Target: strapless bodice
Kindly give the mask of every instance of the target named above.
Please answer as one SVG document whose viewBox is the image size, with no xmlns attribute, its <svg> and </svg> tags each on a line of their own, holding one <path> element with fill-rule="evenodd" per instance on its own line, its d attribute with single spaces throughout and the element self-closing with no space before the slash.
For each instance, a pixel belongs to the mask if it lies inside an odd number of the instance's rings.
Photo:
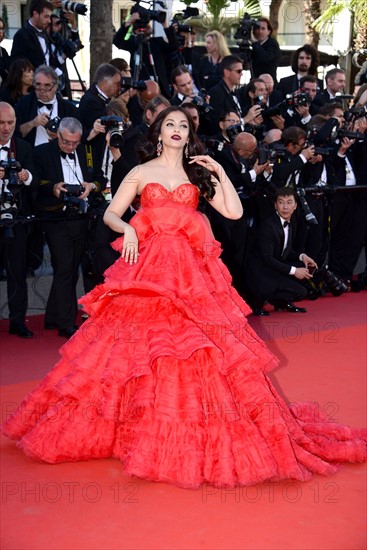
<svg viewBox="0 0 367 550">
<path fill-rule="evenodd" d="M 197 208 L 199 199 L 199 190 L 195 185 L 188 183 L 181 184 L 172 191 L 169 190 L 161 184 L 152 182 L 153 183 L 147 183 L 143 189 L 141 196 L 141 206 L 145 208 L 156 206 L 158 202 L 173 203 L 179 203 L 188 207 Z"/>
</svg>

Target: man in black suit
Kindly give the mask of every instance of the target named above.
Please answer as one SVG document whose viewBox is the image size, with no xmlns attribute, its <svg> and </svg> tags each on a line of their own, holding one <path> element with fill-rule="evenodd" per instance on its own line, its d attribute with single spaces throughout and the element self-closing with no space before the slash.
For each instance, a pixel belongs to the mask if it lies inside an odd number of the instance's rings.
<svg viewBox="0 0 367 550">
<path fill-rule="evenodd" d="M 284 99 L 288 94 L 292 94 L 300 88 L 300 81 L 303 76 L 310 75 L 317 76 L 317 69 L 319 65 L 319 55 L 317 50 L 309 44 L 305 44 L 294 52 L 292 58 L 291 67 L 294 73 L 293 75 L 281 79 L 279 82 L 277 87 L 281 92 Z M 323 85 L 322 80 L 318 79 L 318 86 L 322 91 Z"/>
<path fill-rule="evenodd" d="M 334 100 L 337 100 L 337 94 L 343 94 L 345 89 L 346 81 L 345 71 L 341 69 L 335 68 L 328 71 L 325 76 L 325 80 L 326 86 L 325 90 L 319 91 L 316 96 L 314 101 L 317 106 L 322 106 Z"/>
<path fill-rule="evenodd" d="M 187 67 L 181 65 L 173 69 L 171 76 L 172 84 L 174 91 L 174 95 L 170 100 L 171 105 L 175 105 L 179 106 L 185 101 L 192 101 L 192 98 L 196 95 L 194 91 L 194 85 L 192 77 Z"/>
<path fill-rule="evenodd" d="M 140 20 L 140 14 L 136 12 L 131 14 L 129 18 L 120 28 L 113 37 L 113 44 L 120 49 L 130 52 L 131 56 L 130 64 L 134 78 L 141 80 L 148 80 L 153 79 L 157 81 L 163 95 L 169 98 L 171 95 L 169 76 L 171 70 L 167 71 L 167 61 L 177 50 L 177 46 L 174 29 L 168 26 L 166 17 L 163 23 L 164 32 L 167 38 L 167 42 L 161 37 L 150 37 L 151 29 L 150 24 Z M 142 41 L 141 68 L 140 73 L 136 75 L 136 64 L 138 48 Z M 129 38 L 125 39 L 131 25 L 133 26 L 133 31 Z M 154 65 L 150 64 L 152 58 Z"/>
<path fill-rule="evenodd" d="M 52 68 L 42 64 L 34 73 L 33 82 L 34 91 L 21 98 L 16 106 L 17 124 L 18 133 L 28 142 L 33 146 L 37 146 L 57 137 L 57 126 L 49 129 L 50 124 L 48 124 L 56 118 L 71 117 L 79 118 L 79 113 L 77 108 L 70 102 L 62 97 L 58 90 L 58 78 L 56 73 Z"/>
<path fill-rule="evenodd" d="M 1 101 L 0 106 L 0 161 L 7 163 L 13 159 L 19 162 L 22 168 L 18 174 L 19 182 L 15 189 L 8 189 L 5 170 L 0 168 L 1 206 L 0 245 L 0 255 L 4 261 L 7 277 L 7 289 L 10 325 L 9 332 L 23 338 L 31 338 L 34 334 L 25 326 L 25 318 L 28 304 L 27 273 L 27 240 L 31 227 L 31 223 L 21 223 L 32 213 L 30 192 L 38 185 L 34 175 L 31 146 L 23 140 L 13 136 L 16 124 L 16 119 L 13 107 L 7 103 Z M 11 212 L 8 207 L 13 207 Z M 6 194 L 10 191 L 10 197 Z"/>
<path fill-rule="evenodd" d="M 253 28 L 253 37 L 251 40 L 252 46 L 251 57 L 253 72 L 253 77 L 260 78 L 260 73 L 269 73 L 276 82 L 277 80 L 277 68 L 280 62 L 281 52 L 278 42 L 273 38 L 271 36 L 273 29 L 269 19 L 265 17 L 261 17 L 257 21 Z"/>
<path fill-rule="evenodd" d="M 12 59 L 24 58 L 29 60 L 35 68 L 41 65 L 45 64 L 55 68 L 59 67 L 58 61 L 53 52 L 52 43 L 49 36 L 46 31 L 51 21 L 51 16 L 53 9 L 52 3 L 47 0 L 31 0 L 29 7 L 30 15 L 30 19 L 25 23 L 24 27 L 18 30 L 14 36 L 11 54 Z M 62 74 L 61 69 L 58 74 Z"/>
<path fill-rule="evenodd" d="M 76 118 L 66 117 L 60 123 L 57 139 L 34 149 L 35 170 L 40 182 L 37 200 L 38 212 L 43 221 L 46 240 L 50 250 L 53 270 L 53 281 L 46 308 L 45 329 L 59 328 L 59 336 L 69 338 L 77 329 L 75 323 L 77 312 L 76 288 L 79 266 L 85 250 L 88 227 L 88 219 L 82 212 L 105 184 L 100 172 L 96 174 L 93 168 L 93 157 L 87 156 L 85 147 L 80 145 L 82 137 L 82 125 Z M 73 197 L 78 200 L 78 204 L 74 206 L 70 203 Z M 65 200 L 65 193 L 68 193 L 69 199 Z"/>
<path fill-rule="evenodd" d="M 302 300 L 307 294 L 306 288 L 298 281 L 307 280 L 312 278 L 311 270 L 318 268 L 313 259 L 303 253 L 299 255 L 292 249 L 292 223 L 291 218 L 297 207 L 295 190 L 289 188 L 277 189 L 275 204 L 275 212 L 262 223 L 255 236 L 255 245 L 252 253 L 248 260 L 248 264 L 246 273 L 247 281 L 251 294 L 248 300 L 255 315 L 269 315 L 268 311 L 261 309 L 266 300 L 273 305 L 276 311 L 283 311 L 305 313 L 306 309 L 293 305 L 294 301 Z"/>
</svg>

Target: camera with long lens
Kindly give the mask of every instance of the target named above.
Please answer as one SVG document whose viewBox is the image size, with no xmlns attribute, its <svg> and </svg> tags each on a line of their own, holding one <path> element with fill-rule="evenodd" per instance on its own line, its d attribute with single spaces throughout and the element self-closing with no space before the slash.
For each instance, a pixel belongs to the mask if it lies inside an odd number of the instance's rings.
<svg viewBox="0 0 367 550">
<path fill-rule="evenodd" d="M 206 90 L 202 88 L 198 93 L 197 95 L 193 97 L 191 101 L 198 107 L 199 113 L 201 115 L 208 115 L 211 111 L 215 110 L 206 102 L 206 98 L 207 94 Z"/>
<path fill-rule="evenodd" d="M 367 117 L 367 107 L 366 105 L 361 107 L 353 106 L 347 111 L 344 112 L 344 118 L 346 122 L 353 122 L 358 119 L 361 118 Z"/>
<path fill-rule="evenodd" d="M 234 40 L 250 41 L 251 37 L 251 32 L 255 27 L 260 25 L 256 19 L 252 19 L 246 11 L 241 22 L 234 35 Z M 247 45 L 251 48 L 250 44 Z"/>
<path fill-rule="evenodd" d="M 317 126 L 313 126 L 308 129 L 305 147 L 314 146 L 314 154 L 317 155 L 328 156 L 332 154 L 334 150 L 334 147 L 328 147 L 318 146 L 318 137 L 319 129 Z"/>
<path fill-rule="evenodd" d="M 54 32 L 51 36 L 53 43 L 59 53 L 64 55 L 67 59 L 73 59 L 78 51 L 85 47 L 80 40 L 63 39 L 62 35 L 58 32 Z"/>
<path fill-rule="evenodd" d="M 45 127 L 48 130 L 53 133 L 56 133 L 59 127 L 61 120 L 61 118 L 57 116 L 52 119 L 49 120 Z"/>
<path fill-rule="evenodd" d="M 292 94 L 287 94 L 285 99 L 279 103 L 274 106 L 270 107 L 263 107 L 261 113 L 263 117 L 270 118 L 274 116 L 282 115 L 285 111 L 291 109 L 292 111 L 295 107 L 302 106 L 308 106 L 313 102 L 308 92 L 300 92 L 296 92 Z"/>
<path fill-rule="evenodd" d="M 66 210 L 67 208 L 67 213 L 72 215 L 77 214 L 86 214 L 88 207 L 88 201 L 79 198 L 85 191 L 84 187 L 80 185 L 70 184 L 64 183 L 63 187 L 67 190 L 65 191 L 60 191 L 60 199 L 63 203 Z"/>
<path fill-rule="evenodd" d="M 134 80 L 130 77 L 122 77 L 120 83 L 121 92 L 119 93 L 123 93 L 129 89 L 133 89 L 139 91 L 144 91 L 147 89 L 147 85 L 145 81 L 143 80 Z"/>
<path fill-rule="evenodd" d="M 199 15 L 199 11 L 197 8 L 187 7 L 183 12 L 179 12 L 174 15 L 172 19 L 172 24 L 174 26 L 176 33 L 176 37 L 177 43 L 179 48 L 183 48 L 185 44 L 185 37 L 180 35 L 180 33 L 193 33 L 194 31 L 193 27 L 189 24 L 183 22 L 191 17 L 196 17 Z"/>
<path fill-rule="evenodd" d="M 61 0 L 61 5 L 64 10 L 69 11 L 76 13 L 80 15 L 84 15 L 87 13 L 88 9 L 85 5 L 80 3 L 68 1 L 66 0 Z"/>
<path fill-rule="evenodd" d="M 0 220 L 2 224 L 12 223 L 18 211 L 17 200 L 16 196 L 18 192 L 23 184 L 19 178 L 19 173 L 22 169 L 21 164 L 14 159 L 10 159 L 7 161 L 0 161 L 0 168 L 5 172 L 0 180 L 1 189 L 0 202 Z"/>
<path fill-rule="evenodd" d="M 122 117 L 113 115 L 105 116 L 100 118 L 101 124 L 106 127 L 106 131 L 110 134 L 110 146 L 115 148 L 119 148 L 124 144 L 123 132 L 125 131 L 126 127 Z"/>
<path fill-rule="evenodd" d="M 330 292 L 336 297 L 348 291 L 348 287 L 341 278 L 336 275 L 335 273 L 328 269 L 328 265 L 324 265 L 321 269 L 317 270 L 316 274 L 318 273 Z"/>
<path fill-rule="evenodd" d="M 134 22 L 134 29 L 139 29 L 139 28 L 147 26 L 150 21 L 155 21 L 163 24 L 166 18 L 166 11 L 157 10 L 145 8 L 139 5 L 140 0 L 137 0 L 135 5 L 130 9 L 130 14 L 137 13 L 139 14 L 140 18 L 139 20 Z M 155 3 L 164 8 L 166 5 L 162 2 L 158 1 Z M 154 6 L 154 1 L 150 3 Z"/>
<path fill-rule="evenodd" d="M 307 201 L 305 197 L 306 193 L 304 189 L 300 188 L 296 187 L 297 200 L 307 225 L 318 225 L 318 222 L 315 216 L 311 210 Z"/>
</svg>

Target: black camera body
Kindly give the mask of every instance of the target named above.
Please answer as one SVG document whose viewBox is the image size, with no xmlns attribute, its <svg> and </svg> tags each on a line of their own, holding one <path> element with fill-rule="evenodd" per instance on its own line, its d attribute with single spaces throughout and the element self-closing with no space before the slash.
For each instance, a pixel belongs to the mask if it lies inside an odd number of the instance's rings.
<svg viewBox="0 0 367 550">
<path fill-rule="evenodd" d="M 362 118 L 367 117 L 367 105 L 361 106 L 363 107 L 352 106 L 349 110 L 344 112 L 344 118 L 346 122 L 352 122 L 360 118 Z"/>
<path fill-rule="evenodd" d="M 143 80 L 134 80 L 130 77 L 122 77 L 120 83 L 121 89 L 121 93 L 123 93 L 129 89 L 133 89 L 139 91 L 145 91 L 147 88 L 146 82 Z"/>
<path fill-rule="evenodd" d="M 166 18 L 166 12 L 158 10 L 150 9 L 145 8 L 139 5 L 139 0 L 137 0 L 136 4 L 131 8 L 130 12 L 131 16 L 134 13 L 138 13 L 141 19 L 135 23 L 139 23 L 139 27 L 143 27 L 148 25 L 150 21 L 155 21 L 163 24 Z M 165 5 L 161 2 L 157 2 L 163 7 Z"/>
<path fill-rule="evenodd" d="M 207 94 L 206 90 L 202 88 L 197 95 L 192 98 L 191 102 L 197 106 L 199 110 L 199 114 L 207 116 L 211 111 L 215 110 L 210 105 L 210 104 L 206 102 L 206 98 Z"/>
<path fill-rule="evenodd" d="M 123 133 L 127 127 L 124 123 L 123 118 L 115 115 L 111 115 L 109 116 L 104 116 L 100 118 L 101 124 L 106 127 L 106 131 L 110 134 L 110 147 L 118 148 L 122 146 L 124 142 Z"/>
<path fill-rule="evenodd" d="M 62 36 L 59 32 L 54 32 L 51 37 L 54 44 L 58 51 L 59 52 L 69 59 L 73 59 L 78 51 L 84 48 L 84 46 L 79 39 L 74 41 L 69 38 L 64 40 Z"/>
<path fill-rule="evenodd" d="M 246 11 L 241 22 L 234 35 L 234 40 L 250 41 L 251 37 L 251 32 L 255 27 L 259 25 L 258 21 L 256 19 L 252 19 Z"/>
<path fill-rule="evenodd" d="M 49 120 L 45 127 L 48 130 L 53 133 L 56 133 L 59 127 L 61 120 L 61 118 L 59 117 L 54 117 L 54 118 Z"/>
<path fill-rule="evenodd" d="M 0 168 L 4 169 L 4 174 L 2 180 L 0 199 L 0 221 L 2 225 L 9 223 L 9 225 L 13 223 L 18 211 L 16 196 L 20 190 L 22 185 L 18 175 L 22 168 L 20 163 L 11 157 L 8 161 L 0 161 Z"/>
<path fill-rule="evenodd" d="M 86 214 L 88 207 L 88 202 L 83 199 L 79 198 L 85 190 L 83 186 L 79 185 L 71 184 L 64 183 L 63 187 L 68 191 L 61 191 L 60 195 L 60 199 L 63 203 L 65 208 L 69 209 L 69 213 L 74 214 Z"/>
<path fill-rule="evenodd" d="M 246 123 L 241 122 L 231 126 L 227 127 L 226 132 L 227 136 L 232 144 L 234 140 L 237 135 L 243 132 L 246 132 L 251 134 L 254 135 L 258 132 L 260 132 L 264 130 L 264 125 L 254 125 Z"/>
<path fill-rule="evenodd" d="M 281 142 L 276 142 L 269 144 L 263 142 L 258 145 L 257 150 L 257 157 L 259 164 L 264 164 L 269 161 L 270 164 L 273 165 L 281 160 L 280 159 L 285 157 L 287 153 L 285 146 Z"/>
<path fill-rule="evenodd" d="M 312 100 L 309 93 L 301 91 L 300 93 L 287 94 L 284 103 L 287 108 L 291 107 L 304 106 L 309 106 L 312 102 Z"/>
</svg>

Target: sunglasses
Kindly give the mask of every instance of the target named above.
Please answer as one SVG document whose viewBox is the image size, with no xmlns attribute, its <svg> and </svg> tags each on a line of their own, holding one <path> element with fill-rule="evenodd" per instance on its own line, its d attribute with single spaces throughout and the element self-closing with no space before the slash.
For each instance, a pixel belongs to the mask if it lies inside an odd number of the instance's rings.
<svg viewBox="0 0 367 550">
<path fill-rule="evenodd" d="M 243 69 L 230 69 L 230 71 L 235 72 L 238 74 L 241 74 L 243 71 Z"/>
</svg>

